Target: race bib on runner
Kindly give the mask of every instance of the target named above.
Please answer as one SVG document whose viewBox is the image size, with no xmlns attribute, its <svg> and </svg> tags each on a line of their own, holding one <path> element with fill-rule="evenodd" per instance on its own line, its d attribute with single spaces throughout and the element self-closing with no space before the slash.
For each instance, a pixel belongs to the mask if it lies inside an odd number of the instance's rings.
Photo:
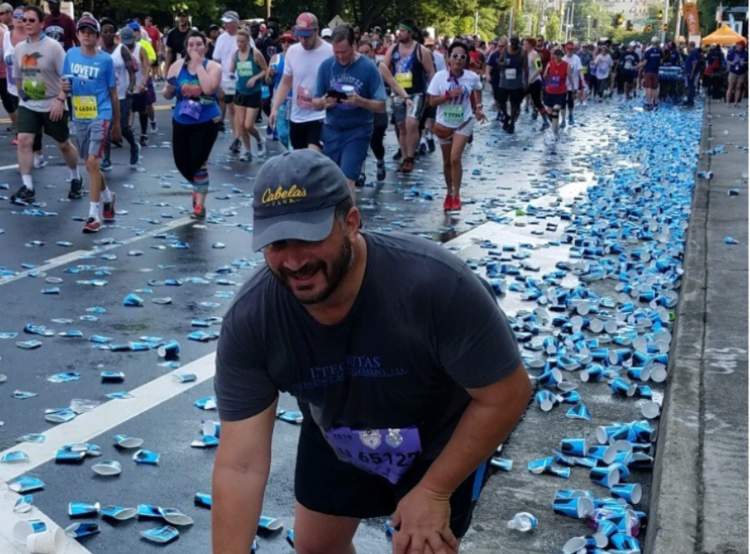
<svg viewBox="0 0 750 554">
<path fill-rule="evenodd" d="M 180 107 L 179 115 L 183 115 L 191 118 L 196 120 L 200 119 L 202 108 L 201 104 L 193 100 L 183 100 Z"/>
<path fill-rule="evenodd" d="M 297 91 L 296 102 L 299 108 L 306 109 L 313 109 L 312 97 L 312 90 L 308 87 L 298 86 Z"/>
<path fill-rule="evenodd" d="M 226 96 L 227 95 L 234 95 L 236 92 L 236 79 L 226 79 L 222 81 L 222 88 Z"/>
<path fill-rule="evenodd" d="M 253 77 L 253 64 L 248 61 L 241 61 L 237 63 L 237 74 L 241 77 Z"/>
<path fill-rule="evenodd" d="M 464 120 L 465 112 L 463 104 L 451 105 L 443 104 L 443 120 L 448 124 L 453 124 L 460 125 Z"/>
<path fill-rule="evenodd" d="M 72 104 L 73 104 L 74 116 L 76 120 L 94 120 L 98 115 L 96 96 L 74 96 Z"/>
<path fill-rule="evenodd" d="M 418 429 L 414 426 L 402 429 L 380 429 L 356 430 L 344 427 L 330 429 L 324 432 L 325 437 L 339 459 L 370 473 L 384 477 L 393 484 L 397 483 L 410 468 L 414 461 L 422 451 Z"/>
<path fill-rule="evenodd" d="M 515 80 L 517 75 L 517 71 L 516 68 L 509 68 L 505 70 L 505 76 L 506 80 Z"/>
<path fill-rule="evenodd" d="M 409 72 L 396 73 L 396 80 L 403 88 L 408 89 L 412 88 L 413 82 L 413 76 L 412 72 L 408 71 Z"/>
<path fill-rule="evenodd" d="M 551 75 L 550 78 L 550 84 L 553 86 L 559 86 L 561 81 L 560 82 L 560 77 L 555 75 Z"/>
</svg>

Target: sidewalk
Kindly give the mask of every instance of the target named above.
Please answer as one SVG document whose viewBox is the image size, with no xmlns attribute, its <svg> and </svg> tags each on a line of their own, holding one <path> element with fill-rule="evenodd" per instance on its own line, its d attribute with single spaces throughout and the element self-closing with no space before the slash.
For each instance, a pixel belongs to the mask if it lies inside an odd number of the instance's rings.
<svg viewBox="0 0 750 554">
<path fill-rule="evenodd" d="M 747 104 L 735 109 L 716 101 L 706 106 L 699 171 L 713 171 L 713 180 L 697 179 L 684 266 L 685 272 L 675 330 L 669 382 L 660 428 L 659 446 L 654 473 L 646 551 L 650 553 L 711 554 L 748 552 L 748 318 L 748 133 Z M 705 155 L 722 144 L 725 153 Z M 740 244 L 727 245 L 725 237 L 734 237 Z M 739 196 L 728 196 L 729 189 L 739 189 Z"/>
</svg>

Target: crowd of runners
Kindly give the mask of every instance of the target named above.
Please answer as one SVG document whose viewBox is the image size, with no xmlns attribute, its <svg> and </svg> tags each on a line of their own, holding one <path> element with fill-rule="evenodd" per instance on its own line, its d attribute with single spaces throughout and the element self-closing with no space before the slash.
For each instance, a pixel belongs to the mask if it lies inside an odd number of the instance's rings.
<svg viewBox="0 0 750 554">
<path fill-rule="evenodd" d="M 487 122 L 492 106 L 495 120 L 511 136 L 520 123 L 545 134 L 545 141 L 553 146 L 561 129 L 575 124 L 575 112 L 591 103 L 623 101 L 654 111 L 665 102 L 693 107 L 702 80 L 710 95 L 738 104 L 747 92 L 748 52 L 742 41 L 725 53 L 717 47 L 702 50 L 692 43 L 681 46 L 654 38 L 647 44 L 551 42 L 542 37 L 501 37 L 487 43 L 476 36 L 430 38 L 410 18 L 398 22 L 393 33 L 347 25 L 322 29 L 314 13 L 302 13 L 288 29 L 272 16 L 266 23 L 244 23 L 236 12 L 228 11 L 204 33 L 191 26 L 188 11 L 177 11 L 173 28 L 162 34 L 149 17 L 116 22 L 85 13 L 76 21 L 61 12 L 59 0 L 49 1 L 49 15 L 37 7 L 0 6 L 0 96 L 15 133 L 21 185 L 10 201 L 29 204 L 36 201 L 33 172 L 44 167 L 43 134 L 53 140 L 70 172 L 70 200 L 82 199 L 85 193 L 78 160 L 85 161 L 90 209 L 83 232 L 95 232 L 115 217 L 115 194 L 108 188 L 104 174 L 111 170 L 110 148 L 128 143 L 131 167 L 142 164 L 150 134 L 158 132 L 154 109 L 158 89 L 165 100 L 173 100 L 172 146 L 176 168 L 193 187 L 192 218 L 206 218 L 205 199 L 210 186 L 208 161 L 218 136 L 231 133 L 230 150 L 240 163 L 267 156 L 266 140 L 280 143 L 286 149 L 313 149 L 324 153 L 342 169 L 353 192 L 366 183 L 365 160 L 371 150 L 376 162 L 376 180 L 386 179 L 385 135 L 392 124 L 399 147 L 392 155 L 400 175 L 412 174 L 419 159 L 441 150 L 446 188 L 445 211 L 461 210 L 462 158 L 479 125 Z"/>
</svg>

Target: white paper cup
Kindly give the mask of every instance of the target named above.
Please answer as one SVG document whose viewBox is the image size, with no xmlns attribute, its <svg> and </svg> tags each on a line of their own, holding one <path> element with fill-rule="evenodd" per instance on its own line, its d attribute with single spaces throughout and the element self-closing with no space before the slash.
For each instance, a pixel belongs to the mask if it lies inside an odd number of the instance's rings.
<svg viewBox="0 0 750 554">
<path fill-rule="evenodd" d="M 99 463 L 92 466 L 92 470 L 99 475 L 104 476 L 115 476 L 120 474 L 122 470 L 121 465 L 118 461 L 108 461 Z"/>
<path fill-rule="evenodd" d="M 46 525 L 44 521 L 37 519 L 31 519 L 27 520 L 21 520 L 16 523 L 13 528 L 13 536 L 15 541 L 20 544 L 26 544 L 27 538 L 28 537 L 33 534 L 37 534 L 46 531 Z"/>
<path fill-rule="evenodd" d="M 66 538 L 64 531 L 58 527 L 56 529 L 29 535 L 26 540 L 26 546 L 29 553 L 36 554 L 61 554 L 65 548 Z"/>
<path fill-rule="evenodd" d="M 648 419 L 654 419 L 660 416 L 661 409 L 661 405 L 656 402 L 651 401 L 644 403 L 641 407 L 641 412 L 644 417 Z"/>
</svg>

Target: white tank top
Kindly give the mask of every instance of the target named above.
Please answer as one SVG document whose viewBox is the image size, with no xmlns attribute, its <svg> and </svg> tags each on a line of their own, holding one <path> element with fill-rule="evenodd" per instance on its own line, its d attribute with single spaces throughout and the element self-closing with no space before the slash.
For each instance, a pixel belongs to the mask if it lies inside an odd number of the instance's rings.
<svg viewBox="0 0 750 554">
<path fill-rule="evenodd" d="M 11 40 L 11 32 L 5 32 L 3 40 L 3 53 L 2 53 L 7 69 L 7 89 L 10 94 L 17 97 L 18 93 L 15 78 L 13 77 L 14 59 L 15 46 L 12 45 Z"/>
<path fill-rule="evenodd" d="M 135 88 L 137 92 L 141 84 L 144 80 L 144 67 L 142 67 L 140 55 L 141 51 L 141 45 L 136 43 L 135 48 L 131 53 L 136 73 L 136 83 Z"/>
<path fill-rule="evenodd" d="M 536 62 L 537 58 L 541 63 L 541 58 L 538 53 L 532 60 L 532 56 L 527 55 L 528 63 L 528 74 L 531 75 L 537 70 L 536 66 Z M 542 70 L 540 69 L 536 77 L 529 82 L 532 83 L 541 80 Z"/>
<path fill-rule="evenodd" d="M 113 60 L 115 73 L 117 94 L 119 100 L 125 100 L 130 84 L 130 78 L 122 53 L 123 44 L 119 44 L 112 53 L 111 56 Z"/>
</svg>

